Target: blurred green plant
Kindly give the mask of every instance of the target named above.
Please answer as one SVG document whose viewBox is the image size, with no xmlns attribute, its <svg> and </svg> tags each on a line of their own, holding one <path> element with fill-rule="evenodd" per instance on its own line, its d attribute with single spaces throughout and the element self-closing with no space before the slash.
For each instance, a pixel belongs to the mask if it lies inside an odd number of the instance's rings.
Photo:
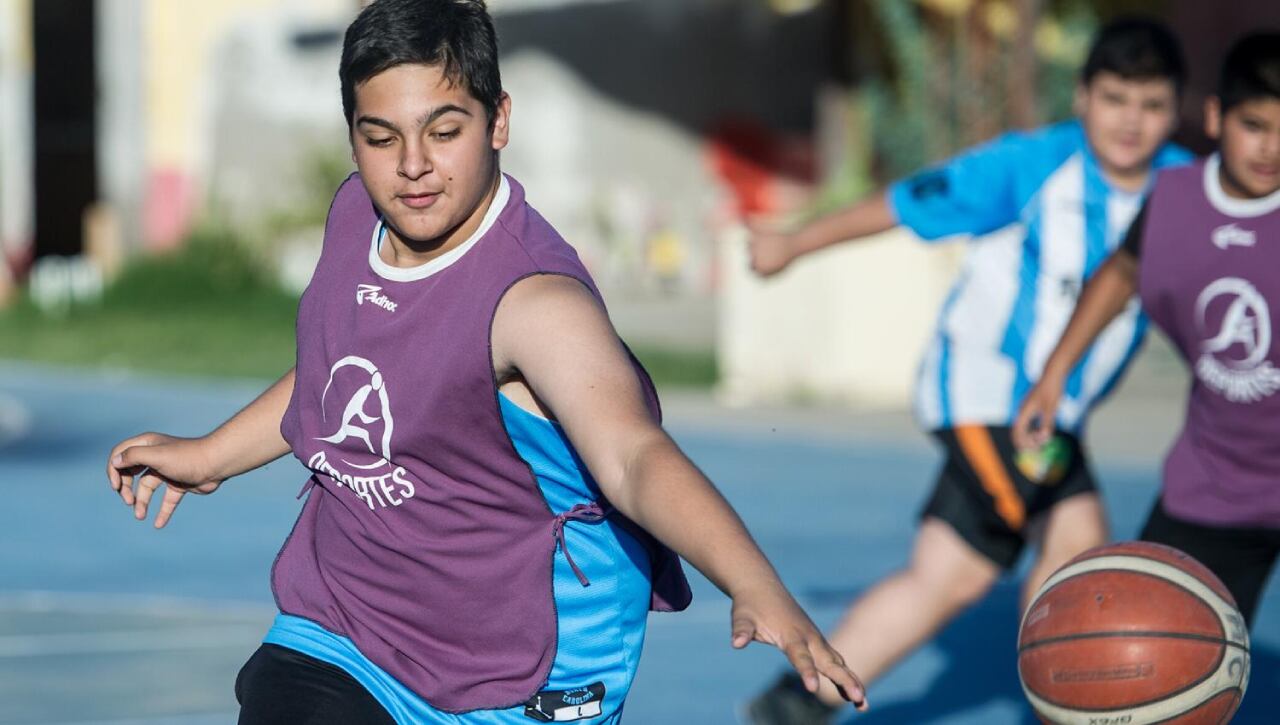
<svg viewBox="0 0 1280 725">
<path fill-rule="evenodd" d="M 338 187 L 354 170 L 350 149 L 346 144 L 339 146 L 315 145 L 303 154 L 297 171 L 298 201 L 266 214 L 261 229 L 254 232 L 252 236 L 262 240 L 274 240 L 285 234 L 302 229 L 322 227 L 325 221 L 330 203 Z"/>
<path fill-rule="evenodd" d="M 101 308 L 105 312 L 160 312 L 182 314 L 200 314 L 216 309 L 218 314 L 260 318 L 293 318 L 296 298 L 283 290 L 275 281 L 274 272 L 262 254 L 229 229 L 206 225 L 196 230 L 179 250 L 169 253 L 135 256 L 104 292 Z"/>
<path fill-rule="evenodd" d="M 64 314 L 47 314 L 25 296 L 0 314 L 0 357 L 60 364 L 198 375 L 268 378 L 280 375 L 293 363 L 296 298 L 279 287 L 269 269 L 242 241 L 224 229 L 202 228 L 179 251 L 133 258 L 104 292 L 99 303 L 77 305 Z"/>
<path fill-rule="evenodd" d="M 1099 19 L 1090 2 L 1028 3 L 1022 18 L 1009 0 L 921 0 L 915 3 L 898 0 L 872 0 L 869 7 L 882 48 L 881 71 L 870 75 L 850 102 L 866 104 L 869 111 L 871 136 L 885 178 L 899 178 L 1009 128 L 1025 127 L 1068 118 L 1079 68 Z M 1030 73 L 1034 83 L 1024 88 L 1018 81 L 1021 73 Z M 1030 24 L 1023 37 L 1018 31 L 1022 23 Z"/>
<path fill-rule="evenodd" d="M 847 8 L 846 76 L 852 80 L 844 90 L 843 139 L 813 202 L 795 215 L 802 220 L 837 209 L 881 184 L 908 175 L 1011 128 L 1025 128 L 1069 118 L 1080 69 L 1099 24 L 1121 14 L 1138 13 L 1159 17 L 1167 12 L 1168 0 L 837 0 Z"/>
<path fill-rule="evenodd" d="M 641 363 L 659 388 L 710 388 L 718 381 L 717 358 L 712 350 L 690 350 L 661 347 L 642 344 L 636 345 L 631 346 L 633 353 Z"/>
<path fill-rule="evenodd" d="M 297 297 L 282 288 L 259 252 L 229 230 L 205 226 L 192 235 L 181 249 L 168 253 L 133 257 L 96 304 L 78 304 L 62 314 L 45 313 L 25 296 L 0 313 L 0 358 L 69 365 L 190 375 L 271 379 L 293 366 Z M 709 387 L 716 381 L 716 360 L 711 351 L 686 351 L 641 345 L 633 350 L 661 387 Z"/>
</svg>

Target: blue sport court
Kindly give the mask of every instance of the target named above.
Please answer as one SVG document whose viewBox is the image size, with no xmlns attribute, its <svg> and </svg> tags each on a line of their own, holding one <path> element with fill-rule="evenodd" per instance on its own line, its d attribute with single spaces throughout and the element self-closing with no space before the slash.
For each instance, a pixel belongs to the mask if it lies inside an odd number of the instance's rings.
<svg viewBox="0 0 1280 725">
<path fill-rule="evenodd" d="M 104 468 L 111 444 L 146 429 L 191 436 L 205 433 L 260 393 L 263 382 L 214 382 L 52 369 L 0 363 L 0 479 L 6 507 L 0 559 L 0 725 L 218 724 L 235 722 L 234 676 L 268 627 L 275 610 L 268 587 L 268 568 L 296 516 L 303 469 L 291 457 L 230 483 L 212 497 L 188 497 L 164 532 L 135 521 L 105 482 Z M 790 586 L 820 625 L 831 625 L 849 599 L 906 560 L 917 510 L 929 491 L 937 460 L 932 444 L 900 414 L 858 415 L 818 409 L 724 410 L 700 394 L 667 394 L 667 423 L 676 438 L 734 504 Z M 849 714 L 845 722 L 871 724 L 1010 725 L 1036 722 L 1023 702 L 1015 670 L 1018 583 L 1012 579 L 870 689 L 871 713 Z M 729 648 L 728 600 L 695 574 L 695 603 L 685 614 L 651 614 L 648 641 L 625 721 L 634 724 L 734 723 L 734 707 L 775 676 L 783 657 L 757 644 L 740 653 Z M 1141 406 L 1121 400 L 1104 407 L 1090 437 L 1116 537 L 1133 538 L 1153 499 L 1166 433 L 1181 414 L 1175 403 Z M 1260 609 L 1253 640 L 1254 676 L 1237 723 L 1275 723 L 1280 711 L 1280 587 L 1272 586 Z"/>
</svg>

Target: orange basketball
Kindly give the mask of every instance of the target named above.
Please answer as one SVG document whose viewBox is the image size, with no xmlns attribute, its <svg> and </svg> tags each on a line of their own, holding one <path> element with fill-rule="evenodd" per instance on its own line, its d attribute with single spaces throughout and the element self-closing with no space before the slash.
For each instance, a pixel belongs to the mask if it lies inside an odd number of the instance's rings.
<svg viewBox="0 0 1280 725">
<path fill-rule="evenodd" d="M 1141 542 L 1128 542 L 1093 548 L 1069 562 L 1048 579 L 1034 597 L 1023 618 L 1018 645 L 1018 669 L 1024 692 L 1039 716 L 1047 723 L 1093 725 L 1164 723 L 1180 725 L 1220 724 L 1229 722 L 1246 690 L 1250 668 L 1249 640 L 1245 623 L 1228 591 L 1212 572 L 1190 556 L 1171 547 Z"/>
</svg>

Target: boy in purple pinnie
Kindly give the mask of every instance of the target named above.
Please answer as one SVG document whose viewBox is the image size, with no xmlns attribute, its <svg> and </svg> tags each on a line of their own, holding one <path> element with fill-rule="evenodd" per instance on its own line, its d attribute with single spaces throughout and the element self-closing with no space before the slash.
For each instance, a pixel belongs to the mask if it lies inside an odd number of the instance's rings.
<svg viewBox="0 0 1280 725">
<path fill-rule="evenodd" d="M 522 186 L 499 171 L 499 152 L 508 142 L 512 102 L 500 85 L 495 32 L 482 0 L 378 0 L 362 11 L 346 32 L 340 71 L 343 107 L 358 172 L 341 185 L 329 211 L 321 259 L 298 308 L 296 368 L 215 431 L 195 440 L 148 433 L 121 442 L 109 454 L 109 483 L 142 520 L 156 491 L 163 488 L 155 525 L 163 527 L 187 492 L 212 493 L 225 480 L 292 452 L 310 471 L 302 513 L 271 570 L 280 615 L 235 682 L 242 723 L 617 723 L 636 669 L 648 611 L 687 607 L 690 594 L 674 549 L 733 598 L 732 645 L 763 641 L 783 649 L 812 691 L 825 677 L 864 707 L 862 686 L 792 598 L 731 508 L 662 430 L 653 384 L 614 332 L 593 282 L 571 247 L 527 204 Z"/>
<path fill-rule="evenodd" d="M 1180 548 L 1208 566 L 1230 590 L 1247 622 L 1252 622 L 1259 596 L 1280 552 L 1280 344 L 1272 329 L 1280 317 L 1280 31 L 1248 35 L 1233 46 L 1224 62 L 1216 95 L 1206 102 L 1206 132 L 1220 144 L 1218 152 L 1192 166 L 1162 172 L 1151 195 L 1123 243 L 1085 289 L 1070 324 L 1045 366 L 1045 373 L 1023 402 L 1014 430 L 1020 447 L 1034 448 L 1049 438 L 1065 375 L 1102 328 L 1138 293 L 1145 311 L 1183 355 L 1193 376 L 1184 425 L 1165 461 L 1162 490 L 1140 538 Z"/>
</svg>

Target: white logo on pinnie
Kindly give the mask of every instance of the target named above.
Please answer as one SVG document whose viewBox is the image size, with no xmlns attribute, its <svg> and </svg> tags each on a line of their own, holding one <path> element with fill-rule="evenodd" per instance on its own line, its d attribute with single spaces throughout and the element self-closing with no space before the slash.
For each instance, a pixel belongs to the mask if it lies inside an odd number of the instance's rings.
<svg viewBox="0 0 1280 725">
<path fill-rule="evenodd" d="M 1224 250 L 1233 245 L 1251 247 L 1256 244 L 1256 235 L 1254 231 L 1243 229 L 1233 222 L 1214 229 L 1212 233 L 1212 242 L 1218 248 Z"/>
<path fill-rule="evenodd" d="M 358 284 L 356 292 L 356 301 L 357 305 L 361 305 L 366 301 L 390 312 L 395 312 L 397 307 L 397 303 L 393 302 L 385 295 L 381 293 L 382 288 L 378 286 L 367 284 Z"/>
</svg>

